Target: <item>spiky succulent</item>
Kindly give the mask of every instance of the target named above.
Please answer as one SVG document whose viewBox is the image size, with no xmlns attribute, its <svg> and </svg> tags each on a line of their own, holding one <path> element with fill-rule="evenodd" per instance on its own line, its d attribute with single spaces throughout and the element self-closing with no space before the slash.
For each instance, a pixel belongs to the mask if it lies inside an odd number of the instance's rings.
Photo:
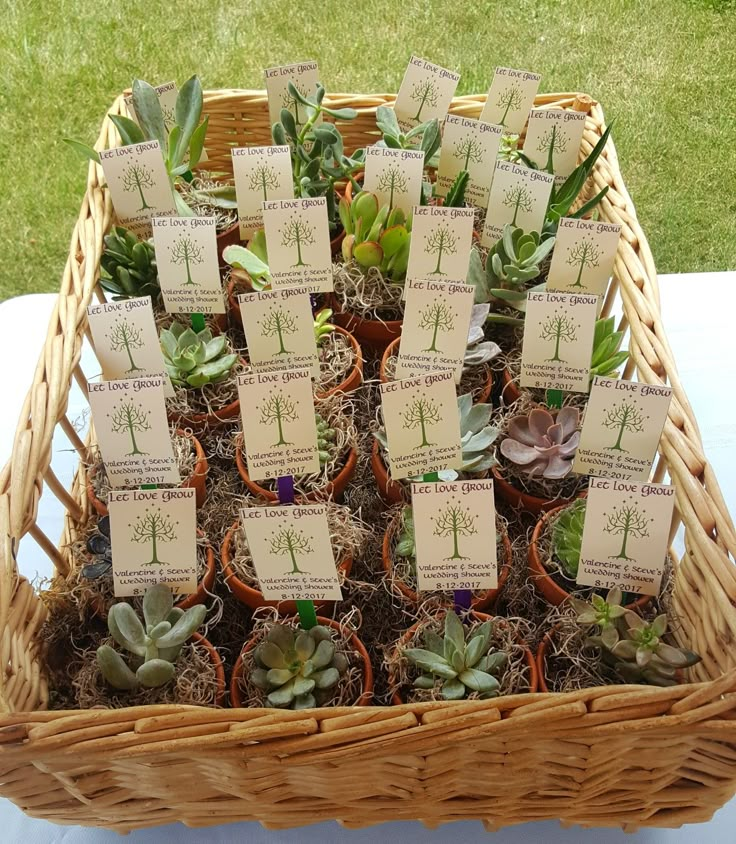
<svg viewBox="0 0 736 844">
<path fill-rule="evenodd" d="M 591 380 L 596 376 L 607 377 L 618 377 L 618 368 L 629 358 L 629 352 L 625 350 L 619 351 L 624 338 L 624 331 L 615 331 L 615 317 L 596 320 L 595 327 L 590 376 Z"/>
<path fill-rule="evenodd" d="M 260 291 L 270 287 L 272 283 L 269 266 L 264 230 L 260 229 L 255 232 L 247 247 L 235 244 L 226 247 L 222 252 L 223 259 L 231 268 L 231 277 L 240 278 L 255 291 Z"/>
<path fill-rule="evenodd" d="M 346 262 L 353 260 L 365 270 L 377 266 L 386 279 L 396 282 L 404 280 L 408 263 L 411 235 L 411 219 L 399 208 L 390 209 L 389 205 L 380 206 L 377 195 L 363 190 L 349 203 L 344 198 L 340 201 L 339 212 L 345 231 L 345 237 L 342 244 L 342 255 Z"/>
<path fill-rule="evenodd" d="M 86 548 L 92 559 L 91 561 L 83 566 L 81 572 L 82 576 L 89 580 L 93 580 L 103 577 L 112 571 L 112 556 L 110 534 L 109 516 L 104 516 L 99 519 L 95 531 L 87 538 Z"/>
<path fill-rule="evenodd" d="M 103 289 L 113 294 L 114 301 L 143 296 L 150 296 L 154 302 L 160 294 L 160 290 L 153 240 L 141 241 L 130 231 L 121 226 L 115 226 L 104 239 L 104 249 L 100 260 L 101 268 L 100 284 Z"/>
<path fill-rule="evenodd" d="M 480 366 L 489 362 L 501 352 L 500 347 L 494 342 L 485 340 L 483 327 L 489 314 L 490 304 L 474 304 L 472 310 L 466 349 L 463 364 L 464 368 L 470 368 Z"/>
<path fill-rule="evenodd" d="M 197 388 L 226 379 L 237 360 L 237 356 L 230 351 L 225 334 L 213 337 L 209 328 L 197 332 L 182 323 L 174 322 L 169 329 L 163 329 L 160 334 L 160 343 L 167 372 L 174 386 Z"/>
<path fill-rule="evenodd" d="M 267 693 L 266 702 L 269 706 L 277 708 L 302 709 L 320 706 L 328 701 L 341 677 L 347 671 L 348 661 L 344 654 L 337 652 L 328 627 L 317 625 L 306 631 L 302 630 L 296 631 L 290 626 L 276 623 L 268 631 L 265 640 L 256 647 L 254 655 L 255 667 L 250 674 L 250 680 L 255 687 Z"/>
<path fill-rule="evenodd" d="M 336 442 L 336 431 L 324 417 L 320 413 L 315 413 L 315 418 L 317 430 L 317 443 L 320 465 L 323 466 L 330 462 L 333 458 L 337 447 Z"/>
<path fill-rule="evenodd" d="M 133 690 L 141 686 L 152 688 L 162 686 L 173 678 L 175 673 L 175 663 L 184 644 L 200 626 L 206 614 L 206 606 L 196 605 L 185 611 L 173 606 L 173 597 L 170 588 L 162 583 L 148 588 L 144 594 L 143 605 L 144 625 L 128 602 L 113 604 L 108 611 L 108 629 L 114 641 L 132 655 L 129 666 L 118 651 L 108 645 L 102 645 L 97 650 L 97 662 L 105 680 L 116 689 Z"/>
<path fill-rule="evenodd" d="M 564 407 L 556 411 L 550 411 L 542 407 L 535 407 L 529 413 L 513 417 L 510 421 L 506 438 L 501 442 L 500 449 L 503 456 L 530 476 L 540 476 L 550 479 L 561 479 L 567 476 L 572 469 L 572 463 L 580 438 L 578 409 L 573 407 Z"/>
<path fill-rule="evenodd" d="M 336 326 L 328 321 L 333 317 L 333 310 L 329 308 L 324 308 L 314 317 L 314 326 L 315 340 L 318 345 L 330 336 L 335 330 Z"/>
<path fill-rule="evenodd" d="M 444 207 L 466 207 L 465 197 L 466 192 L 470 179 L 470 173 L 466 170 L 460 170 L 455 179 L 445 195 L 443 203 Z"/>
<path fill-rule="evenodd" d="M 577 499 L 563 510 L 555 517 L 552 527 L 552 549 L 553 557 L 557 559 L 565 575 L 572 580 L 576 579 L 579 566 L 581 545 L 585 515 L 586 505 L 585 499 Z"/>
<path fill-rule="evenodd" d="M 496 675 L 507 664 L 507 655 L 502 652 L 489 652 L 493 625 L 490 620 L 485 621 L 466 637 L 462 622 L 452 610 L 445 615 L 444 637 L 427 628 L 423 635 L 424 648 L 408 648 L 403 650 L 403 655 L 423 672 L 414 681 L 415 688 L 431 690 L 441 682 L 440 695 L 447 700 L 460 700 L 475 692 L 481 700 L 499 695 L 500 685 Z"/>
</svg>

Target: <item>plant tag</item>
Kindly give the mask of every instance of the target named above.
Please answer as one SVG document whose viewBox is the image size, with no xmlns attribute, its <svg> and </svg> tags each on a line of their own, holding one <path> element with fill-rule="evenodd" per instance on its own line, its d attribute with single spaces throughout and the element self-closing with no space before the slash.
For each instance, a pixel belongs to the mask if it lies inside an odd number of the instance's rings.
<svg viewBox="0 0 736 844">
<path fill-rule="evenodd" d="M 424 162 L 424 152 L 419 150 L 407 150 L 370 146 L 366 148 L 364 190 L 376 193 L 380 206 L 387 205 L 392 209 L 399 208 L 408 216 L 412 210 L 420 201 Z"/>
<path fill-rule="evenodd" d="M 190 488 L 173 489 L 110 491 L 109 506 L 114 593 L 118 597 L 142 595 L 148 586 L 160 583 L 168 585 L 174 594 L 190 595 L 197 590 L 197 565 L 195 489 Z"/>
<path fill-rule="evenodd" d="M 480 208 L 487 208 L 492 178 L 503 131 L 501 127 L 490 123 L 454 115 L 447 115 L 444 122 L 439 164 L 435 188 L 438 195 L 445 197 L 459 173 L 464 170 L 470 173 L 465 195 L 468 203 Z"/>
<path fill-rule="evenodd" d="M 160 285 L 166 311 L 172 313 L 197 313 L 210 314 L 225 313 L 225 305 L 219 270 L 215 217 L 158 217 L 153 219 L 153 234 Z"/>
<path fill-rule="evenodd" d="M 557 182 L 561 182 L 575 170 L 585 125 L 586 113 L 556 108 L 533 108 L 529 113 L 527 132 L 523 149 L 524 154 L 541 168 L 546 168 L 550 151 L 552 151 L 552 168 Z"/>
<path fill-rule="evenodd" d="M 263 226 L 263 202 L 267 200 L 294 198 L 292 167 L 290 148 L 285 146 L 246 147 L 234 148 L 231 151 L 241 239 L 246 240 L 252 236 L 253 232 Z"/>
<path fill-rule="evenodd" d="M 339 601 L 343 598 L 331 544 L 326 505 L 312 503 L 265 507 L 246 507 L 241 510 L 241 521 L 264 599 L 270 601 L 308 600 L 313 601 Z"/>
<path fill-rule="evenodd" d="M 579 446 L 574 460 L 573 469 L 576 473 L 625 480 L 646 481 L 649 476 L 671 401 L 672 388 L 664 385 L 651 385 L 612 378 L 594 377 L 585 413 Z"/>
<path fill-rule="evenodd" d="M 101 366 L 104 379 L 109 380 L 165 375 L 164 395 L 171 398 L 175 393 L 166 372 L 152 309 L 151 298 L 147 296 L 113 302 L 89 305 L 87 309 L 88 319 L 97 358 Z"/>
<path fill-rule="evenodd" d="M 659 594 L 665 564 L 675 498 L 674 486 L 659 484 L 650 484 L 591 477 L 586 505 L 577 584 L 609 589 L 618 586 L 624 591 L 655 596 Z"/>
<path fill-rule="evenodd" d="M 292 112 L 298 129 L 305 124 L 308 118 L 305 105 L 292 97 L 288 90 L 288 83 L 291 82 L 304 97 L 310 97 L 314 95 L 319 81 L 319 70 L 317 61 L 306 61 L 289 65 L 268 68 L 264 71 L 269 111 L 269 122 L 271 126 L 275 123 L 281 122 L 281 110 L 285 108 Z M 315 122 L 317 126 L 322 121 L 321 114 Z"/>
<path fill-rule="evenodd" d="M 257 372 L 277 371 L 289 368 L 309 368 L 314 378 L 319 376 L 319 365 L 314 328 L 314 322 L 309 293 L 297 288 L 284 288 L 275 290 L 241 294 L 238 297 L 250 362 Z"/>
<path fill-rule="evenodd" d="M 406 70 L 394 105 L 394 109 L 398 123 L 403 132 L 407 132 L 415 126 L 433 119 L 443 120 L 451 104 L 460 76 L 459 74 L 412 55 Z"/>
<path fill-rule="evenodd" d="M 589 392 L 590 372 L 598 299 L 597 295 L 540 292 L 528 291 L 523 340 L 520 386 L 574 392 Z"/>
<path fill-rule="evenodd" d="M 178 484 L 181 480 L 171 442 L 164 400 L 164 387 L 169 378 L 163 375 L 155 375 L 150 377 L 89 383 L 89 400 L 99 446 L 111 486 L 116 487 L 140 486 L 146 484 Z"/>
<path fill-rule="evenodd" d="M 474 480 L 437 483 L 412 483 L 412 502 L 416 548 L 417 582 L 419 591 L 472 590 L 495 589 L 498 584 L 494 494 L 492 480 Z"/>
<path fill-rule="evenodd" d="M 622 225 L 569 218 L 560 218 L 557 235 L 546 285 L 548 291 L 584 292 L 598 294 L 601 298 L 605 295 L 612 272 Z"/>
<path fill-rule="evenodd" d="M 521 134 L 538 90 L 542 75 L 526 71 L 496 66 L 493 79 L 481 115 L 481 120 L 503 126 L 508 133 Z"/>
<path fill-rule="evenodd" d="M 133 231 L 140 240 L 151 237 L 151 220 L 156 215 L 176 215 L 175 203 L 159 141 L 147 141 L 141 143 L 100 151 L 99 156 L 119 224 Z"/>
<path fill-rule="evenodd" d="M 475 290 L 473 285 L 439 282 L 427 279 L 410 279 L 405 283 L 406 295 L 405 313 L 396 368 L 396 378 L 401 379 L 444 370 L 453 370 L 455 383 L 460 382 L 467 343 Z"/>
<path fill-rule="evenodd" d="M 326 201 L 324 197 L 282 200 L 269 200 L 263 203 L 263 215 L 269 264 L 273 287 L 297 287 L 310 293 L 329 292 L 333 290 L 332 262 Z"/>
<path fill-rule="evenodd" d="M 320 468 L 317 445 L 317 433 L 312 388 L 312 377 L 309 369 L 292 370 L 238 375 L 238 386 L 248 471 L 252 480 L 257 481 L 289 475 L 296 476 L 317 472 Z"/>
<path fill-rule="evenodd" d="M 388 444 L 391 477 L 395 480 L 450 469 L 459 468 L 462 464 L 462 451 L 460 441 L 460 425 L 453 371 L 438 371 L 428 375 L 381 384 L 381 397 Z"/>
<path fill-rule="evenodd" d="M 445 282 L 466 283 L 472 240 L 473 226 L 475 214 L 473 208 L 449 208 L 416 205 L 413 210 L 411 239 L 407 271 L 407 278 L 420 279 L 429 279 Z"/>
<path fill-rule="evenodd" d="M 554 177 L 544 172 L 502 161 L 497 161 L 481 241 L 482 246 L 490 248 L 502 237 L 505 224 L 521 227 L 526 232 L 540 232 L 544 222 L 547 206 L 554 181 Z"/>
</svg>

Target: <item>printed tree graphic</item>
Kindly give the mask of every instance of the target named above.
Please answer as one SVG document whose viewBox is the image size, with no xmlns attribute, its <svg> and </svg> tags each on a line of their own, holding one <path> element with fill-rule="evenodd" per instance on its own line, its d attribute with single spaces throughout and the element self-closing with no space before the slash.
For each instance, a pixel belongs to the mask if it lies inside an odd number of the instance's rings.
<svg viewBox="0 0 736 844">
<path fill-rule="evenodd" d="M 607 447 L 611 450 L 628 451 L 621 446 L 624 432 L 642 432 L 645 419 L 649 418 L 642 414 L 636 403 L 628 399 L 624 399 L 617 403 L 609 410 L 603 423 L 605 428 L 617 430 L 617 439 L 613 446 Z"/>
<path fill-rule="evenodd" d="M 277 189 L 280 185 L 276 169 L 266 163 L 262 163 L 255 167 L 251 174 L 248 187 L 252 190 L 262 190 L 263 201 L 268 199 L 268 189 Z"/>
<path fill-rule="evenodd" d="M 420 448 L 432 446 L 427 437 L 427 428 L 439 423 L 441 406 L 437 405 L 432 399 L 423 395 L 415 398 L 409 403 L 401 416 L 404 422 L 403 427 L 407 430 L 421 429 L 421 443 L 414 448 Z"/>
<path fill-rule="evenodd" d="M 292 565 L 292 569 L 287 574 L 309 574 L 309 572 L 299 569 L 297 562 L 298 556 L 310 553 L 312 549 L 310 539 L 302 531 L 298 531 L 292 527 L 283 527 L 271 534 L 270 543 L 270 552 L 278 556 L 289 554 Z"/>
<path fill-rule="evenodd" d="M 276 354 L 285 354 L 289 353 L 284 344 L 284 336 L 297 333 L 297 324 L 292 314 L 286 309 L 280 306 L 276 308 L 271 308 L 267 316 L 260 322 L 261 330 L 261 336 L 266 338 L 277 336 L 279 343 L 279 348 Z"/>
<path fill-rule="evenodd" d="M 443 302 L 439 300 L 435 300 L 426 307 L 420 314 L 419 328 L 432 331 L 432 341 L 430 347 L 423 351 L 440 352 L 442 351 L 436 347 L 438 332 L 447 332 L 453 330 L 454 326 L 454 313 L 452 309 Z"/>
<path fill-rule="evenodd" d="M 293 216 L 285 225 L 281 232 L 282 236 L 281 245 L 285 247 L 296 247 L 297 253 L 297 260 L 293 267 L 306 266 L 311 265 L 303 260 L 302 251 L 302 246 L 307 245 L 314 244 L 314 228 L 305 220 L 299 216 Z"/>
<path fill-rule="evenodd" d="M 470 161 L 477 164 L 483 163 L 483 146 L 479 140 L 472 135 L 469 134 L 457 142 L 453 151 L 453 157 L 463 160 L 462 169 L 468 171 Z"/>
<path fill-rule="evenodd" d="M 174 108 L 171 106 L 165 105 L 161 105 L 162 116 L 167 134 L 168 134 L 171 128 L 175 123 L 176 121 Z"/>
<path fill-rule="evenodd" d="M 110 344 L 110 350 L 113 352 L 125 352 L 128 357 L 130 365 L 126 372 L 140 371 L 142 368 L 137 365 L 132 354 L 133 350 L 142 348 L 144 344 L 141 330 L 124 318 L 116 321 L 111 331 L 107 337 Z"/>
<path fill-rule="evenodd" d="M 471 535 L 477 533 L 475 525 L 475 518 L 470 509 L 458 503 L 449 503 L 433 520 L 435 526 L 434 535 L 438 537 L 445 537 L 452 536 L 453 542 L 453 552 L 451 556 L 444 559 L 448 560 L 469 559 L 460 554 L 459 545 L 459 537 Z"/>
<path fill-rule="evenodd" d="M 457 239 L 448 226 L 443 224 L 436 227 L 426 241 L 424 250 L 426 254 L 437 254 L 437 263 L 431 275 L 446 275 L 441 268 L 442 257 L 446 254 L 455 254 L 456 250 Z"/>
<path fill-rule="evenodd" d="M 412 119 L 419 121 L 422 111 L 427 104 L 432 107 L 436 106 L 438 102 L 438 89 L 435 83 L 430 79 L 424 79 L 416 82 L 413 86 L 410 95 L 410 99 L 419 104 L 417 112 Z"/>
<path fill-rule="evenodd" d="M 166 564 L 158 558 L 158 542 L 168 543 L 176 540 L 177 536 L 175 528 L 179 523 L 173 521 L 159 510 L 150 510 L 139 517 L 134 525 L 129 525 L 133 532 L 131 538 L 135 543 L 151 543 L 151 559 L 142 565 Z"/>
<path fill-rule="evenodd" d="M 556 153 L 562 153 L 566 152 L 568 141 L 567 137 L 563 134 L 558 133 L 558 128 L 555 123 L 550 130 L 549 128 L 540 138 L 537 147 L 537 151 L 546 153 L 549 160 L 550 155 Z"/>
<path fill-rule="evenodd" d="M 584 270 L 588 267 L 594 268 L 599 266 L 600 252 L 592 239 L 588 238 L 584 238 L 569 248 L 566 264 L 573 266 L 578 266 L 578 271 L 575 283 L 571 286 L 578 287 L 585 287 L 582 283 L 582 277 Z"/>
<path fill-rule="evenodd" d="M 284 433 L 284 423 L 288 421 L 293 421 L 298 420 L 297 405 L 280 391 L 270 396 L 269 396 L 259 409 L 262 423 L 268 425 L 276 423 L 278 431 L 278 441 L 272 445 L 276 446 L 291 445 L 285 440 Z"/>
<path fill-rule="evenodd" d="M 139 449 L 135 434 L 152 429 L 148 418 L 150 414 L 144 410 L 143 406 L 138 404 L 131 398 L 124 398 L 109 416 L 111 423 L 111 430 L 115 433 L 127 433 L 130 439 L 132 451 L 128 452 L 128 456 L 149 454 Z"/>
<path fill-rule="evenodd" d="M 400 168 L 395 165 L 391 165 L 382 171 L 377 184 L 377 189 L 382 192 L 389 194 L 389 212 L 393 209 L 394 199 L 396 192 L 402 193 L 408 191 L 408 181 L 405 175 Z"/>
<path fill-rule="evenodd" d="M 548 361 L 556 361 L 565 362 L 560 356 L 560 344 L 564 342 L 571 342 L 577 340 L 576 330 L 577 326 L 573 319 L 565 313 L 557 312 L 548 317 L 541 326 L 540 340 L 554 340 L 555 343 L 554 354 Z"/>
<path fill-rule="evenodd" d="M 517 225 L 517 218 L 519 211 L 530 212 L 533 206 L 533 201 L 532 196 L 528 189 L 522 184 L 516 184 L 507 189 L 504 193 L 502 203 L 505 207 L 514 209 L 513 217 L 511 223 L 512 227 Z"/>
<path fill-rule="evenodd" d="M 518 85 L 513 84 L 501 91 L 495 106 L 505 109 L 499 123 L 500 125 L 505 126 L 505 122 L 508 115 L 509 111 L 516 111 L 521 107 L 522 101 L 522 92 Z"/>
<path fill-rule="evenodd" d="M 607 521 L 603 531 L 612 535 L 622 535 L 622 542 L 618 554 L 610 555 L 610 559 L 621 559 L 629 561 L 636 558 L 627 556 L 627 544 L 630 537 L 639 538 L 649 537 L 648 526 L 652 520 L 646 518 L 646 510 L 640 510 L 634 501 L 633 503 L 623 503 L 618 507 L 614 507 L 610 514 L 603 514 Z"/>
<path fill-rule="evenodd" d="M 283 107 L 291 111 L 294 116 L 296 123 L 300 125 L 305 121 L 301 119 L 299 109 L 303 104 L 291 94 L 287 87 L 284 91 L 281 99 Z M 293 77 L 290 81 L 299 93 L 306 98 L 309 93 L 303 83 Z"/>
<path fill-rule="evenodd" d="M 147 202 L 143 191 L 143 187 L 150 188 L 155 186 L 155 182 L 152 174 L 148 168 L 141 164 L 137 163 L 132 163 L 123 171 L 122 178 L 123 191 L 130 192 L 138 191 L 141 203 L 141 207 L 137 210 L 141 211 L 152 208 Z"/>
<path fill-rule="evenodd" d="M 187 277 L 184 283 L 185 286 L 198 284 L 193 279 L 191 275 L 191 266 L 202 264 L 204 260 L 203 249 L 189 234 L 182 234 L 175 242 L 173 246 L 170 250 L 170 260 L 177 265 L 185 265 Z"/>
</svg>

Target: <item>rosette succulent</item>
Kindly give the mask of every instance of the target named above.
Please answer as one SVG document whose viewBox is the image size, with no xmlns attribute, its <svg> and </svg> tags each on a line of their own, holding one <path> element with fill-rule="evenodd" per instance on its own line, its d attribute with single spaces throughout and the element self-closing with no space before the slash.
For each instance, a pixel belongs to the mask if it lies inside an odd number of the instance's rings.
<svg viewBox="0 0 736 844">
<path fill-rule="evenodd" d="M 197 388 L 226 379 L 237 360 L 237 355 L 231 353 L 225 335 L 212 336 L 210 329 L 206 328 L 197 332 L 182 323 L 174 322 L 169 329 L 162 330 L 160 334 L 160 343 L 167 372 L 174 386 Z"/>
<path fill-rule="evenodd" d="M 572 461 L 580 439 L 579 424 L 579 411 L 572 407 L 564 407 L 557 411 L 551 411 L 541 407 L 536 407 L 527 414 L 513 417 L 509 423 L 507 435 L 500 445 L 501 454 L 515 466 L 531 476 L 540 476 L 550 479 L 561 479 L 567 476 L 572 469 Z"/>
<path fill-rule="evenodd" d="M 411 236 L 411 219 L 399 208 L 390 209 L 389 205 L 380 206 L 378 197 L 374 194 L 363 190 L 349 203 L 344 198 L 340 201 L 339 214 L 346 233 L 342 245 L 343 259 L 347 262 L 353 260 L 366 271 L 372 267 L 377 267 L 386 279 L 396 282 L 403 280 L 407 270 Z"/>
<path fill-rule="evenodd" d="M 100 261 L 101 266 L 100 285 L 106 291 L 112 293 L 115 301 L 134 297 L 149 296 L 155 301 L 160 293 L 155 252 L 152 240 L 140 241 L 131 231 L 116 225 L 104 239 L 104 248 Z"/>
<path fill-rule="evenodd" d="M 576 579 L 579 566 L 581 545 L 586 507 L 586 499 L 577 499 L 556 516 L 552 526 L 552 549 L 553 555 L 558 561 L 565 575 L 571 579 Z"/>
</svg>

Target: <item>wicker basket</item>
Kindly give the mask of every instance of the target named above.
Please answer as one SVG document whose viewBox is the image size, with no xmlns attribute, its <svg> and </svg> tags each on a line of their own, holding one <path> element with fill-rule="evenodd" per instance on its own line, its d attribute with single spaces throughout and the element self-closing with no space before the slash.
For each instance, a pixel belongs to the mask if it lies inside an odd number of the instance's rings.
<svg viewBox="0 0 736 844">
<path fill-rule="evenodd" d="M 88 184 L 43 353 L 19 422 L 12 458 L 1 477 L 0 645 L 4 670 L 0 685 L 0 791 L 30 815 L 61 823 L 95 825 L 125 831 L 179 820 L 196 827 L 238 820 L 257 820 L 269 827 L 286 827 L 333 818 L 353 828 L 385 819 L 419 819 L 429 825 L 459 819 L 481 819 L 490 831 L 509 824 L 551 818 L 588 826 L 672 826 L 706 820 L 736 792 L 736 610 L 735 534 L 717 483 L 703 452 L 697 424 L 681 385 L 662 326 L 656 275 L 650 251 L 621 176 L 611 142 L 596 166 L 592 188 L 610 187 L 601 209 L 603 219 L 624 225 L 606 312 L 620 294 L 630 335 L 631 358 L 626 374 L 648 383 L 669 382 L 675 391 L 654 474 L 659 482 L 668 471 L 677 489 L 677 511 L 685 529 L 686 554 L 677 569 L 674 606 L 682 622 L 680 637 L 704 657 L 686 685 L 666 689 L 614 686 L 563 694 L 531 694 L 484 701 L 283 712 L 250 709 L 222 710 L 169 706 L 87 711 L 45 711 L 48 696 L 36 637 L 45 617 L 42 603 L 14 565 L 14 547 L 29 532 L 61 572 L 69 570 L 66 558 L 35 524 L 43 481 L 68 510 L 67 533 L 87 517 L 88 505 L 80 479 L 68 494 L 49 468 L 54 427 L 60 424 L 81 455 L 86 450 L 65 415 L 71 378 L 87 386 L 78 364 L 87 323 L 86 307 L 96 289 L 103 236 L 112 222 L 111 200 L 97 165 L 90 165 Z M 212 169 L 230 170 L 230 145 L 268 143 L 270 135 L 265 93 L 231 90 L 206 95 L 210 124 L 207 146 Z M 333 95 L 329 105 L 357 107 L 359 119 L 343 127 L 348 149 L 373 141 L 375 107 L 394 101 L 392 96 Z M 583 94 L 547 94 L 536 102 L 588 112 L 582 151 L 589 152 L 605 127 L 601 107 Z M 477 118 L 484 97 L 455 98 L 451 112 Z M 98 147 L 118 143 L 112 122 L 104 120 Z M 124 110 L 122 96 L 113 104 L 112 113 Z"/>
</svg>

